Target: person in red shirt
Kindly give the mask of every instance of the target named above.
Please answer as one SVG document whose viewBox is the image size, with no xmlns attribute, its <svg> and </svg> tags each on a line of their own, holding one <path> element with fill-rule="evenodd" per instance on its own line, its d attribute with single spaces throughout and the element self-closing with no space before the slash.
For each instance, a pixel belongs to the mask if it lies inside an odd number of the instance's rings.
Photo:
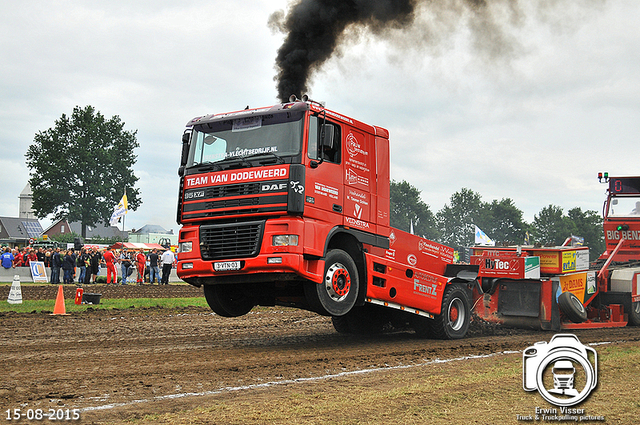
<svg viewBox="0 0 640 425">
<path fill-rule="evenodd" d="M 19 249 L 17 249 L 14 255 L 14 267 L 22 267 L 23 265 L 23 254 L 21 250 Z"/>
<path fill-rule="evenodd" d="M 37 262 L 38 261 L 36 252 L 32 249 L 30 249 L 28 255 L 24 255 L 23 259 L 23 263 L 24 267 L 29 267 L 31 261 Z"/>
<path fill-rule="evenodd" d="M 145 267 L 146 257 L 143 252 L 141 248 L 136 255 L 135 259 L 136 263 L 138 276 L 137 277 L 137 284 L 139 285 L 143 283 L 144 281 Z"/>
<path fill-rule="evenodd" d="M 107 284 L 112 283 L 112 276 L 113 278 L 113 283 L 116 284 L 117 282 L 117 274 L 115 264 L 116 258 L 110 247 L 108 247 L 106 252 L 102 255 L 105 262 L 107 271 Z"/>
</svg>

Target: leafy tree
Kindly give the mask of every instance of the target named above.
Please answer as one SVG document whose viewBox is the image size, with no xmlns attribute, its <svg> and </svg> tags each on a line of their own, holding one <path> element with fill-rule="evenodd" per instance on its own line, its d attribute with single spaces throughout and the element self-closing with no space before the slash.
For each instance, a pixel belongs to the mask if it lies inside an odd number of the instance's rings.
<svg viewBox="0 0 640 425">
<path fill-rule="evenodd" d="M 508 198 L 504 198 L 500 201 L 494 200 L 490 203 L 486 203 L 482 205 L 482 209 L 485 210 L 485 222 L 476 224 L 498 244 L 510 244 L 508 245 L 521 244 L 524 242 L 525 234 L 529 226 L 523 221 L 523 212 L 515 206 L 512 199 Z"/>
<path fill-rule="evenodd" d="M 91 106 L 83 108 L 76 106 L 70 118 L 64 114 L 55 123 L 54 127 L 37 133 L 25 156 L 27 165 L 31 171 L 29 181 L 33 194 L 33 208 L 37 217 L 43 218 L 50 214 L 56 219 L 66 219 L 71 222 L 82 222 L 82 236 L 86 238 L 86 227 L 95 225 L 100 222 L 107 224 L 115 206 L 121 199 L 126 188 L 129 209 L 136 210 L 141 204 L 139 190 L 133 187 L 138 179 L 133 172 L 132 167 L 137 158 L 133 150 L 139 146 L 136 137 L 137 131 L 124 131 L 124 124 L 117 115 L 108 120 Z"/>
<path fill-rule="evenodd" d="M 392 180 L 390 187 L 390 223 L 392 227 L 409 232 L 413 222 L 414 234 L 422 236 L 433 240 L 437 239 L 438 235 L 435 222 L 435 218 L 428 205 L 424 203 L 420 197 L 420 191 L 409 183 L 405 181 L 399 182 Z"/>
<path fill-rule="evenodd" d="M 580 208 L 576 207 L 568 211 L 567 215 L 564 215 L 562 208 L 557 206 L 550 205 L 541 210 L 539 214 L 535 216 L 533 224 L 535 239 L 544 245 L 560 245 L 569 237 L 573 235 L 584 238 L 584 245 L 590 247 L 590 261 L 595 260 L 605 249 L 604 237 L 602 223 L 602 219 L 596 211 L 590 210 L 584 211 Z"/>
<path fill-rule="evenodd" d="M 472 246 L 475 241 L 475 225 L 481 227 L 488 222 L 488 215 L 486 209 L 484 209 L 480 194 L 463 187 L 460 191 L 453 194 L 450 199 L 450 203 L 445 205 L 436 215 L 436 221 L 441 234 L 441 242 L 452 247 L 465 247 Z"/>
<path fill-rule="evenodd" d="M 584 244 L 590 248 L 590 261 L 594 261 L 604 252 L 605 248 L 603 225 L 603 220 L 598 212 L 591 210 L 583 211 L 578 207 L 568 210 L 568 218 L 572 221 L 576 228 L 575 235 L 584 238 Z"/>
<path fill-rule="evenodd" d="M 562 207 L 550 205 L 541 210 L 538 214 L 534 216 L 533 227 L 533 232 L 535 240 L 543 245 L 554 246 L 560 245 L 570 236 L 576 234 L 577 227 L 570 218 L 564 215 Z"/>
</svg>

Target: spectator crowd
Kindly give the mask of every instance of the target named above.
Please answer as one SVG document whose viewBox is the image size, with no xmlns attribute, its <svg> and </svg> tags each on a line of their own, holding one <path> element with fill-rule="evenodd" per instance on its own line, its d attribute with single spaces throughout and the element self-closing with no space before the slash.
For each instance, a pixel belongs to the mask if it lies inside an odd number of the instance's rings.
<svg viewBox="0 0 640 425">
<path fill-rule="evenodd" d="M 0 264 L 3 268 L 8 269 L 19 267 L 30 267 L 30 263 L 35 261 L 44 263 L 44 266 L 51 269 L 50 284 L 70 284 L 74 283 L 85 284 L 95 283 L 102 270 L 106 270 L 107 284 L 118 284 L 118 275 L 121 285 L 150 283 L 151 284 L 168 285 L 170 274 L 176 260 L 175 256 L 171 250 L 167 249 L 161 253 L 155 248 L 146 252 L 141 249 L 131 249 L 123 248 L 116 251 L 111 248 L 83 247 L 77 253 L 74 248 L 66 249 L 57 248 L 3 247 L 0 259 Z M 117 270 L 118 265 L 120 269 L 120 274 Z M 132 276 L 135 270 L 136 276 Z"/>
</svg>

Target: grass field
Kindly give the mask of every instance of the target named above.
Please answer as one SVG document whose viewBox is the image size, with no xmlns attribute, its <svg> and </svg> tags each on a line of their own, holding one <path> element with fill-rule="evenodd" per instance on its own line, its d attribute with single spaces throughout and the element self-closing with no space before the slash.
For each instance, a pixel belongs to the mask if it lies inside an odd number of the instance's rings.
<svg viewBox="0 0 640 425">
<path fill-rule="evenodd" d="M 86 311 L 88 309 L 114 309 L 147 308 L 155 307 L 162 308 L 179 308 L 195 306 L 200 307 L 208 307 L 205 299 L 202 297 L 198 298 L 147 298 L 125 299 L 109 299 L 101 300 L 99 304 L 88 304 L 76 305 L 73 299 L 69 299 L 65 300 L 65 308 L 67 313 Z M 22 304 L 9 304 L 6 300 L 0 303 L 0 312 L 36 313 L 45 312 L 53 312 L 55 305 L 55 300 L 23 300 Z"/>
</svg>

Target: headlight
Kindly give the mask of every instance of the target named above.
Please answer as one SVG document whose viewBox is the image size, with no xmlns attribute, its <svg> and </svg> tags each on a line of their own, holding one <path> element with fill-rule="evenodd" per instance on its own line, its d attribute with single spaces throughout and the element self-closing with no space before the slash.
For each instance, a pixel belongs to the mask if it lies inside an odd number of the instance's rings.
<svg viewBox="0 0 640 425">
<path fill-rule="evenodd" d="M 179 252 L 182 253 L 191 252 L 192 250 L 192 242 L 188 241 L 190 242 L 181 242 L 179 245 Z"/>
<path fill-rule="evenodd" d="M 299 239 L 298 235 L 274 235 L 272 241 L 272 245 L 275 246 L 298 246 L 298 239 Z"/>
</svg>

